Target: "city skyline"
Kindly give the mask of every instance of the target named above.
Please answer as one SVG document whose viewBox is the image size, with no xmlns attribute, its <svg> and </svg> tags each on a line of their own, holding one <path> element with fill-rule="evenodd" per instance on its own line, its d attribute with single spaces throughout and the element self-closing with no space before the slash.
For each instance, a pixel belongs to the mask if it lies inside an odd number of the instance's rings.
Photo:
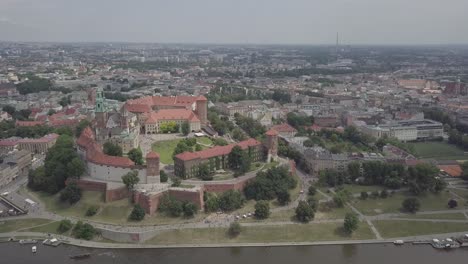
<svg viewBox="0 0 468 264">
<path fill-rule="evenodd" d="M 340 32 L 340 43 L 344 45 L 373 45 L 464 44 L 468 43 L 468 26 L 468 20 L 463 11 L 468 8 L 468 2 L 460 0 L 452 0 L 448 9 L 446 2 L 439 0 L 421 1 L 408 2 L 400 0 L 390 2 L 362 0 L 353 1 L 345 0 L 335 0 L 326 2 L 297 0 L 287 2 L 275 1 L 216 1 L 212 0 L 192 1 L 152 1 L 142 0 L 130 2 L 121 0 L 113 1 L 103 0 L 98 2 L 87 0 L 75 2 L 52 0 L 35 1 L 29 0 L 5 0 L 0 3 L 0 41 L 95 42 L 131 42 L 178 43 L 247 44 L 294 44 L 309 45 L 335 44 L 336 32 Z"/>
</svg>

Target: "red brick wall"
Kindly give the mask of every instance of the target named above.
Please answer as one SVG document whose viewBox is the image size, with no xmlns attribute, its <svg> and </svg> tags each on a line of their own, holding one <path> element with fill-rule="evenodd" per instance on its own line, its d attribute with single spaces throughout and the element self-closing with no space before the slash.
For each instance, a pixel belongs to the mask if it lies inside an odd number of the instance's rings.
<svg viewBox="0 0 468 264">
<path fill-rule="evenodd" d="M 169 195 L 174 198 L 181 201 L 188 201 L 193 203 L 197 205 L 197 207 L 201 210 L 203 210 L 204 206 L 203 195 L 203 188 L 199 191 L 193 192 L 195 191 L 188 191 L 171 189 L 169 191 Z"/>
<path fill-rule="evenodd" d="M 160 199 L 164 194 L 165 193 L 160 193 L 151 195 L 147 195 L 143 193 L 137 192 L 134 195 L 134 200 L 135 204 L 138 204 L 143 207 L 143 208 L 147 214 L 152 215 L 156 212 L 157 208 L 159 207 Z"/>
<path fill-rule="evenodd" d="M 104 193 L 106 191 L 107 185 L 107 184 L 103 182 L 99 182 L 89 181 L 80 179 L 74 181 L 80 189 L 87 191 L 99 191 Z M 66 183 L 67 184 L 72 181 L 71 180 Z"/>
<path fill-rule="evenodd" d="M 119 200 L 130 197 L 130 193 L 126 187 L 122 187 L 117 189 L 107 190 L 105 193 L 105 202 L 110 202 L 114 201 Z"/>
<path fill-rule="evenodd" d="M 214 192 L 219 193 L 224 192 L 230 190 L 239 190 L 239 191 L 243 190 L 246 185 L 250 179 L 245 179 L 245 180 L 234 183 L 222 183 L 216 184 L 218 183 L 212 184 L 205 184 L 204 187 L 205 191 L 210 192 Z"/>
</svg>

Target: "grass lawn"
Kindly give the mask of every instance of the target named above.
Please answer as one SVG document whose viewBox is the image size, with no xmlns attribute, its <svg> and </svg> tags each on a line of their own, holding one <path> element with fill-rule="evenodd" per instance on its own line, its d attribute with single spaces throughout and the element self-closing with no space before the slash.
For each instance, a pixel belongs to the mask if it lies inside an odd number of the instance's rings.
<svg viewBox="0 0 468 264">
<path fill-rule="evenodd" d="M 458 195 L 466 199 L 467 201 L 468 199 L 468 189 L 452 189 L 454 188 L 450 189 L 449 190 Z"/>
<path fill-rule="evenodd" d="M 279 226 L 257 226 L 243 227 L 240 235 L 234 238 L 230 238 L 227 234 L 227 228 L 221 228 L 184 229 L 165 232 L 157 235 L 145 243 L 152 244 L 207 244 L 230 243 L 250 243 L 273 242 L 302 242 L 361 239 L 370 239 L 375 238 L 370 229 L 365 223 L 360 223 L 358 230 L 350 236 L 345 234 L 342 228 L 342 224 L 336 223 L 322 223 L 320 224 L 295 224 Z"/>
<path fill-rule="evenodd" d="M 354 202 L 354 206 L 365 215 L 375 215 L 383 213 L 395 213 L 400 212 L 402 201 L 409 197 L 413 197 L 409 193 L 405 192 L 400 192 L 395 194 L 391 197 L 384 199 L 380 198 L 363 200 L 357 199 Z M 420 211 L 448 210 L 447 203 L 453 196 L 444 190 L 441 194 L 436 194 L 428 193 L 422 196 L 416 197 L 421 201 L 421 206 Z M 463 208 L 462 203 L 459 203 L 459 209 Z"/>
<path fill-rule="evenodd" d="M 380 233 L 384 238 L 403 237 L 410 236 L 425 235 L 443 233 L 461 232 L 468 231 L 468 223 L 439 222 L 437 223 L 431 222 L 409 221 L 383 220 L 379 221 L 372 221 Z"/>
<path fill-rule="evenodd" d="M 467 220 L 463 213 L 448 213 L 446 214 L 406 214 L 399 217 L 400 218 L 405 218 L 424 219 L 441 219 L 460 220 Z"/>
<path fill-rule="evenodd" d="M 197 137 L 196 140 L 197 138 L 197 142 L 205 145 L 212 145 L 213 143 L 211 139 L 207 137 Z"/>
<path fill-rule="evenodd" d="M 347 206 L 345 206 L 341 208 L 334 208 L 329 211 L 322 211 L 318 210 L 315 215 L 315 219 L 317 220 L 334 219 L 344 219 L 344 218 L 347 213 L 351 213 L 353 211 Z"/>
<path fill-rule="evenodd" d="M 165 164 L 172 164 L 174 163 L 172 157 L 173 152 L 177 145 L 182 139 L 177 139 L 173 140 L 161 141 L 155 143 L 152 145 L 152 149 L 160 155 L 160 161 Z"/>
<path fill-rule="evenodd" d="M 24 231 L 33 232 L 38 232 L 55 234 L 70 235 L 71 231 L 71 229 L 68 231 L 64 233 L 62 233 L 58 232 L 58 228 L 60 224 L 60 221 L 55 221 L 48 224 L 36 227 L 31 228 Z"/>
<path fill-rule="evenodd" d="M 420 142 L 416 143 L 407 143 L 413 146 L 416 156 L 423 158 L 433 158 L 450 160 L 454 159 L 455 160 L 463 160 L 468 158 L 468 156 L 464 156 L 464 151 L 454 145 L 443 142 Z"/>
<path fill-rule="evenodd" d="M 152 146 L 152 150 L 160 154 L 160 161 L 165 164 L 173 164 L 173 162 L 172 155 L 177 145 L 182 139 L 175 139 L 173 140 L 159 141 L 154 143 Z M 197 142 L 206 145 L 212 145 L 212 142 L 210 138 L 206 137 L 200 137 L 202 138 L 197 138 Z M 207 149 L 208 147 L 202 145 L 202 149 Z"/>
<path fill-rule="evenodd" d="M 0 221 L 0 233 L 3 233 L 15 231 L 21 229 L 25 229 L 36 226 L 41 225 L 47 224 L 53 221 L 45 219 L 36 219 L 32 218 L 30 219 L 23 219 L 15 220 L 1 221 L 1 218 Z"/>
</svg>

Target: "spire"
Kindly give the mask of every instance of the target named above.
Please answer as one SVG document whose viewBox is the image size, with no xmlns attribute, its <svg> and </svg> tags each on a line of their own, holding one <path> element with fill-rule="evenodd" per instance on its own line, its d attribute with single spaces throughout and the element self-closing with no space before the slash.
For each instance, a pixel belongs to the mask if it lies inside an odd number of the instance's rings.
<svg viewBox="0 0 468 264">
<path fill-rule="evenodd" d="M 96 93 L 96 98 L 95 111 L 96 113 L 101 112 L 106 112 L 105 101 L 103 90 L 101 87 L 98 87 Z"/>
</svg>

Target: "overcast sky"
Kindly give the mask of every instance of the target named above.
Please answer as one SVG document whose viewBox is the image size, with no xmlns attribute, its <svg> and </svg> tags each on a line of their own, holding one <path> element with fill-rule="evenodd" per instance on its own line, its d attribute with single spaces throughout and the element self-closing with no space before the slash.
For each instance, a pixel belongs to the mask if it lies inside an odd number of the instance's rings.
<svg viewBox="0 0 468 264">
<path fill-rule="evenodd" d="M 156 42 L 223 43 L 330 44 L 335 42 L 338 31 L 343 44 L 455 44 L 468 43 L 468 0 L 0 0 L 0 40 L 41 41 L 109 41 Z"/>
</svg>

